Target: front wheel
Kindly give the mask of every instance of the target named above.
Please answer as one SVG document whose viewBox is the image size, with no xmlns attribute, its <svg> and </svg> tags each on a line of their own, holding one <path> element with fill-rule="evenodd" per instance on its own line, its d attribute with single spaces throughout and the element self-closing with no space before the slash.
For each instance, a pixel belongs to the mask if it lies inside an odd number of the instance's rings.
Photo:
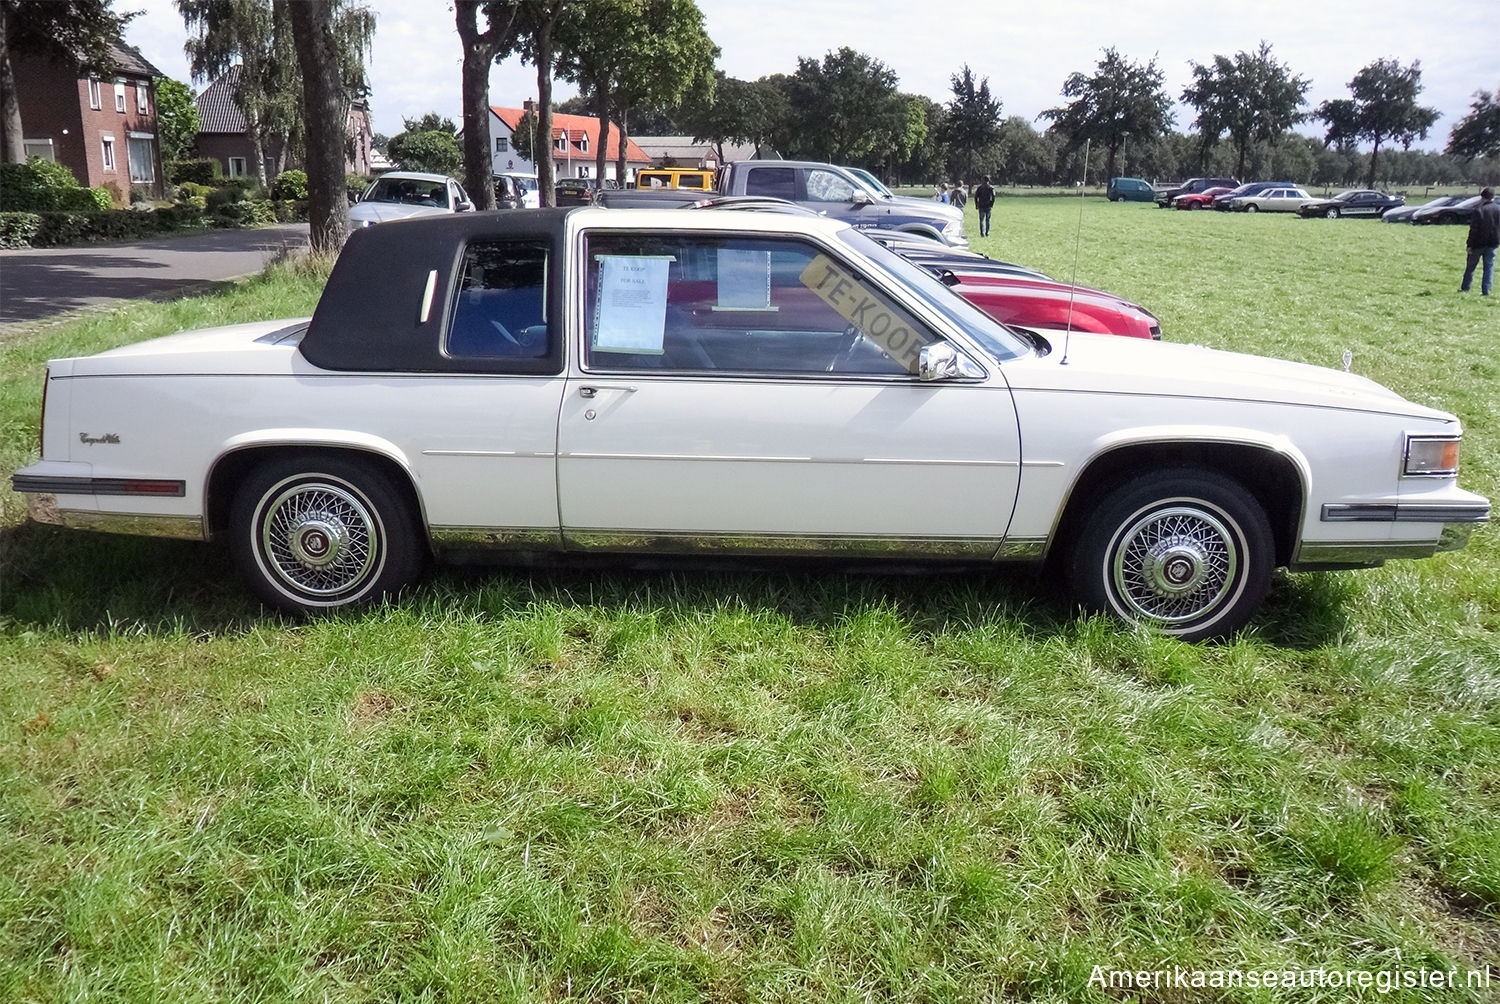
<svg viewBox="0 0 1500 1004">
<path fill-rule="evenodd" d="M 1245 211 L 1249 213 L 1254 213 L 1259 211 L 1259 207 L 1255 204 L 1251 203 L 1253 204 L 1249 204 L 1245 207 Z"/>
<path fill-rule="evenodd" d="M 360 604 L 395 591 L 414 580 L 420 570 L 424 553 L 419 544 L 419 525 L 405 496 L 372 466 L 342 457 L 299 457 L 273 461 L 252 471 L 236 496 L 231 511 L 231 550 L 257 595 L 269 605 L 288 612 L 311 613 Z"/>
<path fill-rule="evenodd" d="M 1275 561 L 1270 524 L 1261 506 L 1240 484 L 1217 474 L 1182 470 L 1145 475 L 1123 486 L 1089 513 L 1070 552 L 1068 576 L 1074 596 L 1084 607 L 1155 627 L 1186 642 L 1221 637 L 1245 625 L 1267 594 Z"/>
<path fill-rule="evenodd" d="M 1329 208 L 1325 214 L 1327 219 L 1338 219 L 1340 215 L 1340 210 L 1337 208 Z"/>
</svg>

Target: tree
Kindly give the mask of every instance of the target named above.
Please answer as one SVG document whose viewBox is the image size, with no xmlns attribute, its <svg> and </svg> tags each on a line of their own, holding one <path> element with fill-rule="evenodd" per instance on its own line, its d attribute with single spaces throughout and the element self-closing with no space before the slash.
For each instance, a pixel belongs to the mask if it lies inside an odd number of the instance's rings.
<svg viewBox="0 0 1500 1004">
<path fill-rule="evenodd" d="M 1190 62 L 1195 82 L 1183 91 L 1181 100 L 1198 110 L 1197 127 L 1203 140 L 1204 152 L 1216 142 L 1223 131 L 1228 133 L 1236 151 L 1236 176 L 1245 176 L 1248 150 L 1252 143 L 1270 143 L 1278 139 L 1305 116 L 1299 111 L 1311 81 L 1291 73 L 1289 67 L 1273 58 L 1269 44 L 1263 40 L 1255 53 L 1239 52 L 1232 58 L 1217 54 L 1208 66 Z"/>
<path fill-rule="evenodd" d="M 124 27 L 136 13 L 118 14 L 111 9 L 111 0 L 55 0 L 45 3 L 34 0 L 0 0 L 0 163 L 21 163 L 25 161 L 24 130 L 11 60 L 18 55 L 33 55 L 74 67 L 86 65 L 107 76 L 113 69 L 109 46 L 121 39 Z"/>
<path fill-rule="evenodd" d="M 291 30 L 298 63 L 301 72 L 307 143 L 308 204 L 311 249 L 316 253 L 333 253 L 340 249 L 350 233 L 345 190 L 345 147 L 350 101 L 341 66 L 340 44 L 335 34 L 335 17 L 340 0 L 301 0 L 290 5 Z M 373 32 L 373 15 L 368 30 Z"/>
<path fill-rule="evenodd" d="M 558 56 L 554 34 L 560 21 L 571 5 L 583 3 L 587 0 L 510 0 L 515 12 L 513 44 L 507 51 L 518 50 L 523 60 L 535 66 L 538 98 L 536 102 L 537 134 L 546 148 L 546 154 L 532 157 L 537 169 L 540 201 L 543 207 L 555 207 L 555 166 L 551 155 L 553 124 L 552 88 L 555 62 Z"/>
<path fill-rule="evenodd" d="M 195 81 L 216 78 L 238 64 L 235 94 L 240 109 L 245 118 L 260 181 L 266 183 L 265 152 L 269 146 L 278 152 L 277 172 L 299 159 L 305 136 L 304 91 L 289 12 L 299 4 L 290 0 L 174 0 L 191 35 L 185 46 Z M 374 28 L 374 14 L 355 0 L 333 0 L 330 6 L 330 29 L 334 43 L 330 70 L 338 75 L 347 98 L 365 97 L 369 92 L 364 63 Z"/>
<path fill-rule="evenodd" d="M 491 67 L 500 54 L 514 43 L 515 7 L 508 3 L 478 0 L 455 0 L 456 25 L 463 49 L 463 62 L 461 74 L 463 121 L 463 160 L 465 185 L 478 210 L 491 210 L 497 206 L 492 182 L 493 168 L 491 149 L 489 98 L 489 76 Z M 482 11 L 487 26 L 483 32 L 478 29 L 478 16 Z"/>
<path fill-rule="evenodd" d="M 1470 113 L 1460 120 L 1451 131 L 1446 150 L 1451 155 L 1472 159 L 1479 157 L 1500 155 L 1500 88 L 1493 95 L 1483 91 L 1476 92 Z"/>
<path fill-rule="evenodd" d="M 181 160 L 193 147 L 200 123 L 198 111 L 192 90 L 184 83 L 168 78 L 157 78 L 155 85 L 155 96 L 160 147 L 163 160 Z"/>
<path fill-rule="evenodd" d="M 959 180 L 975 178 L 975 164 L 980 152 L 994 143 L 999 137 L 1002 102 L 990 94 L 988 78 L 982 79 L 977 86 L 971 69 L 966 63 L 960 72 L 949 79 L 953 96 L 947 107 L 945 137 L 948 145 L 950 173 Z"/>
<path fill-rule="evenodd" d="M 453 132 L 440 130 L 408 131 L 393 136 L 388 145 L 388 156 L 404 170 L 419 171 L 440 174 L 456 175 L 464 165 L 464 155 Z M 482 188 L 490 188 L 493 199 L 493 189 L 488 175 L 484 175 Z"/>
<path fill-rule="evenodd" d="M 908 124 L 907 104 L 897 91 L 897 74 L 879 60 L 845 46 L 826 54 L 821 61 L 801 56 L 796 74 L 784 79 L 789 115 L 784 126 L 772 135 L 778 147 L 788 156 L 806 156 L 837 163 L 878 164 L 899 149 Z"/>
<path fill-rule="evenodd" d="M 1417 105 L 1416 97 L 1422 91 L 1420 64 L 1417 60 L 1405 68 L 1396 60 L 1380 59 L 1361 69 L 1349 83 L 1351 98 L 1324 102 L 1314 114 L 1329 125 L 1328 143 L 1338 145 L 1362 139 L 1371 141 L 1372 149 L 1365 182 L 1366 187 L 1373 187 L 1381 142 L 1392 139 L 1407 149 L 1416 138 L 1424 138 L 1438 116 L 1437 110 Z"/>
<path fill-rule="evenodd" d="M 1170 101 L 1162 90 L 1163 74 L 1157 67 L 1155 57 L 1144 66 L 1125 60 L 1112 48 L 1106 48 L 1093 77 L 1076 71 L 1066 79 L 1061 94 L 1075 99 L 1067 105 L 1046 110 L 1039 117 L 1053 121 L 1049 131 L 1064 138 L 1069 152 L 1089 141 L 1107 150 L 1106 174 L 1115 177 L 1117 155 L 1127 137 L 1140 142 L 1154 140 L 1171 127 Z"/>
<path fill-rule="evenodd" d="M 711 96 L 715 82 L 714 65 L 720 51 L 704 30 L 702 14 L 694 0 L 643 0 L 642 16 L 631 31 L 633 51 L 617 66 L 612 98 L 621 132 L 616 165 L 617 177 L 623 183 L 626 176 L 630 110 L 637 107 L 666 107 L 678 104 L 686 93 L 694 91 Z"/>
</svg>

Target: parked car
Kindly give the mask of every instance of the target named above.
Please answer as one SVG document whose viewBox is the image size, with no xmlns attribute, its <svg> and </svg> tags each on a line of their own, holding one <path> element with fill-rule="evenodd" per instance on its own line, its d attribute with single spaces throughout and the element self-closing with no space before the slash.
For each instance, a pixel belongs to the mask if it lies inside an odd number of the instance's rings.
<svg viewBox="0 0 1500 1004">
<path fill-rule="evenodd" d="M 1446 206 L 1419 210 L 1413 217 L 1412 222 L 1419 225 L 1438 224 L 1438 225 L 1469 224 L 1481 200 L 1476 194 Z"/>
<path fill-rule="evenodd" d="M 520 208 L 540 208 L 541 203 L 538 177 L 533 173 L 513 172 L 503 172 L 497 176 L 508 179 L 522 191 L 522 202 Z"/>
<path fill-rule="evenodd" d="M 574 178 L 565 178 L 557 181 L 555 185 L 555 204 L 560 207 L 586 205 L 591 204 L 598 189 L 596 179 Z"/>
<path fill-rule="evenodd" d="M 519 181 L 511 177 L 503 175 L 492 176 L 492 184 L 498 209 L 513 209 L 524 208 L 526 191 Z"/>
<path fill-rule="evenodd" d="M 996 320 L 1009 325 L 1041 330 L 1066 330 L 1158 340 L 1163 336 L 1159 320 L 1142 307 L 1108 292 L 1031 277 L 978 272 L 954 273 L 955 280 L 943 279 L 953 291 Z"/>
<path fill-rule="evenodd" d="M 704 169 L 666 168 L 651 168 L 638 171 L 636 177 L 636 187 L 646 189 L 683 189 L 706 192 L 714 190 L 715 171 Z"/>
<path fill-rule="evenodd" d="M 1205 191 L 1210 188 L 1219 187 L 1234 188 L 1240 184 L 1235 178 L 1193 178 L 1181 184 L 1157 187 L 1154 199 L 1159 208 L 1169 208 L 1173 199 L 1181 195 Z"/>
<path fill-rule="evenodd" d="M 1472 197 L 1464 195 L 1448 195 L 1437 197 L 1419 206 L 1406 205 L 1388 211 L 1381 217 L 1383 222 L 1394 223 L 1413 223 L 1416 214 L 1425 210 L 1433 210 L 1456 205 Z"/>
<path fill-rule="evenodd" d="M 391 172 L 382 175 L 373 182 L 349 210 L 351 224 L 354 229 L 369 227 L 379 223 L 425 216 L 438 216 L 472 211 L 475 207 L 458 181 L 447 175 L 412 172 Z"/>
<path fill-rule="evenodd" d="M 1253 195 L 1235 197 L 1229 200 L 1228 207 L 1231 211 L 1244 212 L 1295 212 L 1304 203 L 1310 201 L 1312 197 L 1304 190 L 1298 187 L 1279 187 L 1267 189 Z"/>
<path fill-rule="evenodd" d="M 1272 188 L 1285 188 L 1296 187 L 1292 182 L 1252 182 L 1241 185 L 1226 193 L 1214 197 L 1211 207 L 1217 211 L 1229 211 L 1229 201 L 1236 197 L 1254 195 Z"/>
<path fill-rule="evenodd" d="M 1058 338 L 1017 334 L 845 223 L 790 214 L 584 209 L 462 214 L 356 231 L 342 251 L 311 319 L 254 322 L 180 334 L 89 356 L 51 360 L 45 378 L 40 458 L 12 477 L 38 522 L 223 542 L 263 601 L 291 612 L 324 612 L 374 600 L 416 580 L 426 558 L 476 549 L 520 553 L 782 555 L 1037 563 L 1050 559 L 1081 604 L 1191 640 L 1231 633 L 1249 621 L 1271 586 L 1272 570 L 1362 567 L 1458 547 L 1490 503 L 1457 487 L 1460 421 L 1350 373 L 1184 345 L 1076 333 Z"/>
<path fill-rule="evenodd" d="M 1152 202 L 1156 195 L 1156 188 L 1144 179 L 1116 177 L 1108 180 L 1106 188 L 1106 196 L 1109 201 L 1125 201 Z"/>
<path fill-rule="evenodd" d="M 1322 217 L 1332 219 L 1348 217 L 1380 218 L 1386 211 L 1404 205 L 1404 197 L 1367 189 L 1346 190 L 1328 199 L 1313 199 L 1297 207 L 1298 215 L 1307 218 Z"/>
<path fill-rule="evenodd" d="M 1234 189 L 1221 186 L 1208 189 L 1199 193 L 1189 193 L 1178 196 L 1172 200 L 1172 207 L 1179 210 L 1200 210 L 1210 208 L 1217 197 L 1231 193 Z"/>
</svg>

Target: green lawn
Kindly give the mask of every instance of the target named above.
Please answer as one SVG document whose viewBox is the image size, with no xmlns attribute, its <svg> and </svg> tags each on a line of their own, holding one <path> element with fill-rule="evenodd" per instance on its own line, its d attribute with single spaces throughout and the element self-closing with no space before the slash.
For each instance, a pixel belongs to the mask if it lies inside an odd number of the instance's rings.
<svg viewBox="0 0 1500 1004">
<path fill-rule="evenodd" d="M 250 600 L 218 548 L 25 526 L 19 496 L 3 493 L 0 551 L 0 1001 L 923 1001 L 1496 1000 L 1500 990 L 1107 990 L 1089 982 L 1095 968 L 1458 970 L 1500 965 L 1500 550 L 1488 527 L 1463 551 L 1374 571 L 1282 577 L 1252 628 L 1233 643 L 1193 647 L 1075 614 L 1024 574 L 893 576 L 797 571 L 441 570 L 392 607 L 305 623 L 270 616 Z M 1359 372 L 1465 419 L 1464 485 L 1500 497 L 1500 297 L 1458 296 L 1463 230 L 1170 211 L 1091 198 L 1083 204 L 1076 278 L 1136 299 L 1160 317 L 1168 338 L 1334 365 L 1347 347 Z M 151 304 L 15 337 L 0 347 L 0 474 L 33 459 L 43 361 L 197 325 L 310 312 L 318 280 L 286 272 L 211 299 Z M 1076 199 L 1004 197 L 983 251 L 1070 278 L 1081 216 Z"/>
</svg>

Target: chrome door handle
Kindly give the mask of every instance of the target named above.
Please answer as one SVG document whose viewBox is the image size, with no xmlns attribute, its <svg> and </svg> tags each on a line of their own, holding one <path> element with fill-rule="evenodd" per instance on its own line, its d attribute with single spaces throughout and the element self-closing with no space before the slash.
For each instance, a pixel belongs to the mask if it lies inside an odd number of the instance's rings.
<svg viewBox="0 0 1500 1004">
<path fill-rule="evenodd" d="M 634 393 L 639 389 L 636 385 L 625 386 L 605 387 L 601 388 L 592 386 L 581 386 L 579 389 L 580 396 L 587 399 L 595 398 L 601 390 L 614 390 L 623 393 Z"/>
</svg>

